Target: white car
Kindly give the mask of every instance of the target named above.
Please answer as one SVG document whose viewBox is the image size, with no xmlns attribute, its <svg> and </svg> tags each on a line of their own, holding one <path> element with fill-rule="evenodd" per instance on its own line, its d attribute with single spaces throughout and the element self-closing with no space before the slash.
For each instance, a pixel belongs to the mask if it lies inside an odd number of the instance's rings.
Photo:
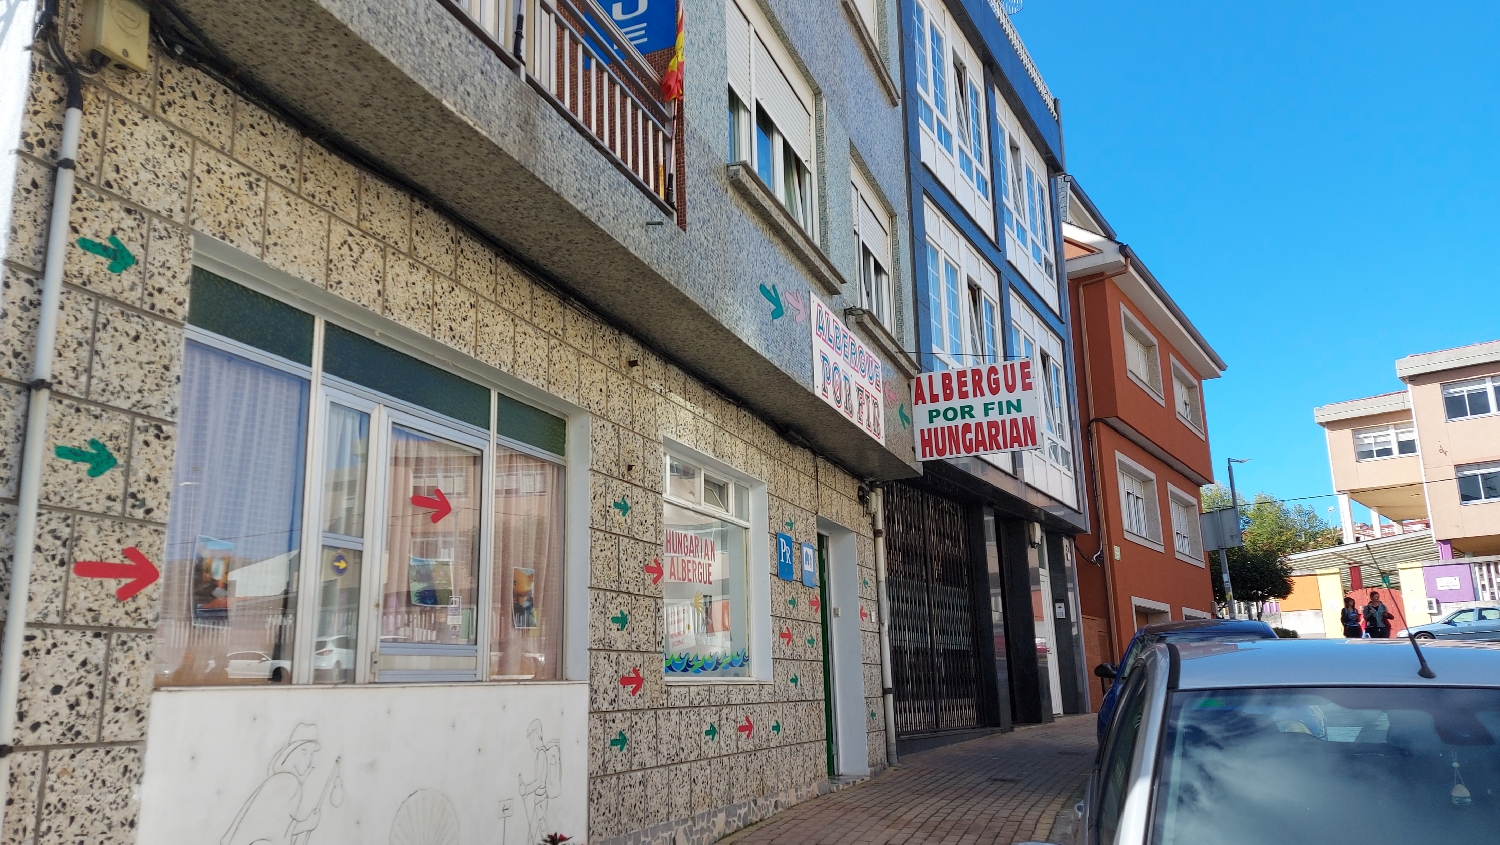
<svg viewBox="0 0 1500 845">
<path fill-rule="evenodd" d="M 1373 841 L 1413 845 L 1500 841 L 1500 649 L 1485 643 L 1429 641 L 1417 653 L 1409 640 L 1299 640 L 1157 645 L 1142 656 L 1125 682 L 1117 713 L 1099 753 L 1084 801 L 1079 806 L 1078 845 L 1249 845 L 1273 841 L 1283 845 L 1305 845 Z"/>
<path fill-rule="evenodd" d="M 346 669 L 354 668 L 354 638 L 348 634 L 316 639 L 314 653 L 314 669 L 318 672 L 331 673 L 335 676 L 342 676 Z"/>
<path fill-rule="evenodd" d="M 266 653 L 255 651 L 243 651 L 227 654 L 225 672 L 230 679 L 244 679 L 267 680 L 280 683 L 290 681 L 290 661 L 273 658 Z"/>
</svg>

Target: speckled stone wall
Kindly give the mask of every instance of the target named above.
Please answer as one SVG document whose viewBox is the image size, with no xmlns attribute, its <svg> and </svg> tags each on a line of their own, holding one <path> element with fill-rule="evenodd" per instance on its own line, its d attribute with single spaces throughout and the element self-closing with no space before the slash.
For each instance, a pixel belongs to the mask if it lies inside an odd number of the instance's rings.
<svg viewBox="0 0 1500 845">
<path fill-rule="evenodd" d="M 706 841 L 826 789 L 821 632 L 810 589 L 772 578 L 772 632 L 791 631 L 791 643 L 775 638 L 771 684 L 667 686 L 662 678 L 662 592 L 644 571 L 661 545 L 663 438 L 678 441 L 768 483 L 771 559 L 778 529 L 813 543 L 819 515 L 857 533 L 868 756 L 872 769 L 885 765 L 871 525 L 850 475 L 778 436 L 770 426 L 507 262 L 485 244 L 401 190 L 342 160 L 205 75 L 158 56 L 154 45 L 148 74 L 105 72 L 85 85 L 83 133 L 69 239 L 120 240 L 138 260 L 119 274 L 74 244 L 68 250 L 35 571 L 32 582 L 10 800 L 0 843 L 132 843 L 150 696 L 157 585 L 122 603 L 112 593 L 119 582 L 73 577 L 75 560 L 117 560 L 128 546 L 160 561 L 169 506 L 193 231 L 219 238 L 272 266 L 401 323 L 591 412 L 591 510 L 590 553 L 590 839 Z M 12 186 L 14 214 L 6 237 L 0 305 L 0 550 L 8 572 L 26 394 L 63 101 L 63 81 L 36 60 Z M 92 438 L 111 451 L 118 463 L 97 477 L 50 452 L 57 445 L 83 446 Z M 647 683 L 633 696 L 619 680 L 638 668 Z M 622 630 L 607 620 L 622 609 L 632 621 Z M 757 727 L 748 738 L 734 729 L 748 716 Z M 632 506 L 627 517 L 610 505 L 623 496 Z M 608 742 L 624 731 L 624 751 Z"/>
</svg>

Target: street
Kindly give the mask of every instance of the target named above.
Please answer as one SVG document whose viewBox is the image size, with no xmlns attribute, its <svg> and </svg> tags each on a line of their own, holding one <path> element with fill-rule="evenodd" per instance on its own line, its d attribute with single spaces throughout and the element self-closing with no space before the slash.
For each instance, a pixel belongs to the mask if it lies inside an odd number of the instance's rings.
<svg viewBox="0 0 1500 845">
<path fill-rule="evenodd" d="M 723 841 L 737 845 L 894 845 L 901 843 L 961 843 L 967 845 L 1020 842 L 1030 840 L 1071 843 L 1071 830 L 1056 822 L 1060 813 L 1077 801 L 1094 757 L 1094 716 L 1065 717 L 1051 724 L 1020 727 L 1011 733 L 999 734 L 904 756 L 899 765 L 864 782 L 802 804 Z"/>
</svg>

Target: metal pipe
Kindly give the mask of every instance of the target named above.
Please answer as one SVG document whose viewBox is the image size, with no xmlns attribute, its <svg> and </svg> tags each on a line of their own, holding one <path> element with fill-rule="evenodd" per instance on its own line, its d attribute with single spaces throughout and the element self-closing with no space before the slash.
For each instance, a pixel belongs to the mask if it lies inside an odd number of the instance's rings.
<svg viewBox="0 0 1500 845">
<path fill-rule="evenodd" d="M 55 183 L 45 259 L 39 316 L 22 459 L 10 582 L 3 642 L 0 648 L 0 829 L 4 828 L 4 812 L 9 800 L 9 758 L 14 746 L 20 675 L 20 661 L 25 633 L 30 581 L 33 567 L 43 457 L 46 449 L 46 432 L 64 264 L 69 232 L 69 222 L 82 115 L 81 77 L 77 70 L 68 66 L 66 106 L 59 157 L 55 167 Z"/>
<path fill-rule="evenodd" d="M 887 762 L 888 766 L 895 767 L 898 763 L 895 720 L 889 625 L 890 617 L 886 570 L 886 556 L 884 534 L 883 490 L 878 487 L 872 490 L 874 549 L 877 578 L 881 671 Z"/>
</svg>

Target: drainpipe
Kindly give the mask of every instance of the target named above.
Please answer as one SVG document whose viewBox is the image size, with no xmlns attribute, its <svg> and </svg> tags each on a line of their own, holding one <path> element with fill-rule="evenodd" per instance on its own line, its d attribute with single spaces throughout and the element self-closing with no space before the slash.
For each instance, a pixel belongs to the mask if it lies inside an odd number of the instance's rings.
<svg viewBox="0 0 1500 845">
<path fill-rule="evenodd" d="M 893 767 L 898 764 L 889 627 L 890 614 L 887 587 L 886 552 L 884 535 L 883 490 L 878 487 L 872 490 L 874 550 L 877 578 L 881 671 L 887 762 L 888 766 Z"/>
<path fill-rule="evenodd" d="M 22 461 L 13 554 L 3 645 L 0 649 L 0 830 L 4 827 L 4 812 L 9 800 L 10 767 L 9 756 L 14 749 L 22 647 L 24 641 L 30 581 L 33 568 L 42 465 L 46 444 L 46 433 L 64 261 L 67 244 L 82 112 L 81 77 L 76 69 L 68 65 L 66 107 L 59 158 L 55 166 L 55 188 L 49 227 L 32 380 L 28 383 L 29 401 Z"/>
</svg>

